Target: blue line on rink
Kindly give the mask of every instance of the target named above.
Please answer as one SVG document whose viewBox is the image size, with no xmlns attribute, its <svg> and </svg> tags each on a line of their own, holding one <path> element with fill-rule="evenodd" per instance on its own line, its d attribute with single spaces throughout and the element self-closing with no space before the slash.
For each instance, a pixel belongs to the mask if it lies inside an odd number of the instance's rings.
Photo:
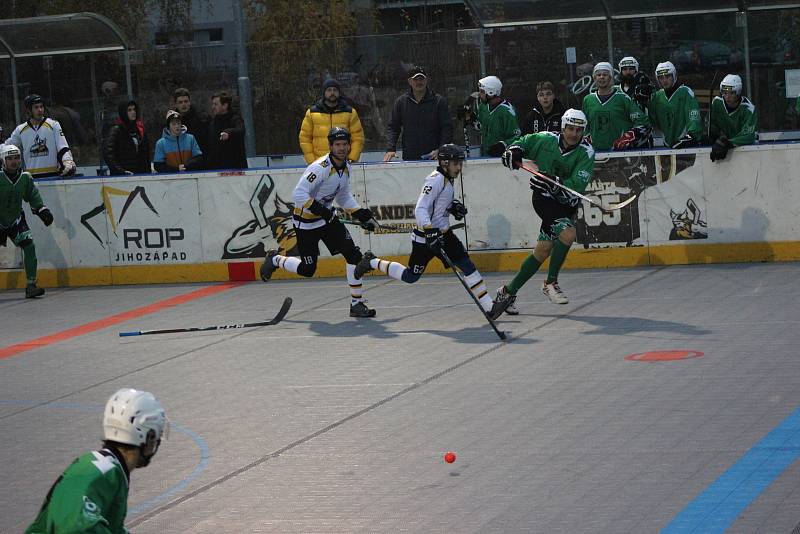
<svg viewBox="0 0 800 534">
<path fill-rule="evenodd" d="M 757 443 L 703 492 L 696 497 L 662 530 L 662 534 L 693 533 L 697 532 L 705 534 L 722 533 L 732 525 L 742 512 L 800 456 L 800 408 L 798 408 Z"/>
<path fill-rule="evenodd" d="M 169 431 L 176 431 L 189 437 L 197 446 L 200 452 L 200 459 L 192 471 L 187 476 L 158 495 L 146 501 L 128 509 L 128 518 L 141 513 L 167 501 L 170 497 L 182 490 L 206 469 L 210 456 L 210 448 L 202 437 L 188 428 L 169 422 Z M 37 401 L 15 400 L 8 400 L 0 399 L 0 406 L 35 406 L 48 409 L 62 409 L 89 412 L 103 412 L 104 406 L 79 403 L 44 403 Z"/>
</svg>

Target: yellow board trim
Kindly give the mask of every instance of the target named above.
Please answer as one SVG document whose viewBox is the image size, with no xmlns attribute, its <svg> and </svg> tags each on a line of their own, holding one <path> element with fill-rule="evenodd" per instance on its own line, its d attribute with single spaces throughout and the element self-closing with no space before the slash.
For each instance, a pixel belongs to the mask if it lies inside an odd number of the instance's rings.
<svg viewBox="0 0 800 534">
<path fill-rule="evenodd" d="M 662 245 L 653 247 L 622 247 L 595 249 L 572 248 L 565 263 L 565 269 L 578 269 L 724 263 L 800 261 L 800 242 L 759 242 L 755 243 Z M 41 287 L 60 287 L 229 281 L 229 270 L 225 261 L 201 264 L 172 264 L 56 269 L 39 269 L 38 282 Z M 505 252 L 471 252 L 470 257 L 481 272 L 515 272 L 531 251 L 509 251 Z M 319 258 L 315 277 L 345 277 L 345 264 L 341 257 Z M 25 271 L 18 269 L 0 270 L 0 289 L 24 288 L 26 283 Z M 274 272 L 272 279 L 303 279 L 304 277 L 279 269 Z M 450 269 L 444 269 L 437 259 L 428 265 L 426 273 L 447 273 Z M 386 256 L 380 259 L 405 263 L 409 256 Z M 384 275 L 376 270 L 372 275 Z"/>
</svg>

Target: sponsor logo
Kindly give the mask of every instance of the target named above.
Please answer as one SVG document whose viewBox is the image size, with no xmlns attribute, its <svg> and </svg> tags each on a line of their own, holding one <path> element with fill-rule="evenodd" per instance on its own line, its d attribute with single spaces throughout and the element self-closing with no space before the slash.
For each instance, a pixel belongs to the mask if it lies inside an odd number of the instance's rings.
<svg viewBox="0 0 800 534">
<path fill-rule="evenodd" d="M 81 216 L 81 223 L 94 237 L 104 249 L 106 244 L 95 229 L 98 223 L 96 217 L 106 214 L 113 233 L 119 241 L 121 233 L 122 250 L 118 251 L 112 261 L 118 263 L 156 263 L 186 261 L 188 257 L 187 251 L 180 248 L 185 238 L 185 230 L 181 227 L 165 227 L 155 224 L 145 227 L 123 225 L 124 217 L 137 200 L 158 218 L 159 214 L 150 200 L 144 187 L 139 185 L 130 191 L 109 186 L 102 186 L 101 191 L 102 203 Z M 114 196 L 126 197 L 118 218 L 115 215 L 112 200 Z"/>
</svg>

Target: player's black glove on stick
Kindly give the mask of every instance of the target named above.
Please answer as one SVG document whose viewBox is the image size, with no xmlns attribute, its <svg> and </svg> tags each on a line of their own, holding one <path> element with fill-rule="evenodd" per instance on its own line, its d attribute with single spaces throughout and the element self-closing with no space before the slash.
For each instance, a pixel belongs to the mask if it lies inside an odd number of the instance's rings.
<svg viewBox="0 0 800 534">
<path fill-rule="evenodd" d="M 328 208 L 316 200 L 309 206 L 308 210 L 312 213 L 319 216 L 325 220 L 329 224 L 330 224 L 338 220 L 337 219 L 335 211 Z"/>
<path fill-rule="evenodd" d="M 442 242 L 442 234 L 438 228 L 426 228 L 425 231 L 425 237 L 427 246 L 435 253 L 437 253 L 441 250 Z"/>
<path fill-rule="evenodd" d="M 374 218 L 374 216 L 370 209 L 365 208 L 361 208 L 354 211 L 352 215 L 359 221 L 362 228 L 367 231 L 372 232 L 379 226 L 377 222 Z"/>
<path fill-rule="evenodd" d="M 530 188 L 535 191 L 537 190 L 543 193 L 546 193 L 552 196 L 557 195 L 560 189 L 558 186 L 545 180 L 540 179 L 535 175 L 530 178 Z M 552 175 L 538 171 L 555 182 L 561 183 L 561 180 L 558 176 Z"/>
<path fill-rule="evenodd" d="M 507 145 L 504 141 L 499 141 L 491 145 L 487 149 L 487 155 L 491 157 L 501 157 L 507 149 Z"/>
<path fill-rule="evenodd" d="M 45 205 L 38 210 L 34 211 L 35 215 L 39 217 L 46 226 L 50 226 L 53 222 L 54 218 L 50 210 Z"/>
<path fill-rule="evenodd" d="M 523 151 L 522 147 L 516 145 L 512 145 L 505 150 L 501 157 L 501 163 L 508 168 L 512 170 L 519 169 L 522 162 Z"/>
<path fill-rule="evenodd" d="M 453 215 L 454 219 L 459 221 L 463 219 L 468 212 L 468 211 L 465 205 L 459 201 L 454 199 L 451 205 L 447 210 Z"/>
</svg>

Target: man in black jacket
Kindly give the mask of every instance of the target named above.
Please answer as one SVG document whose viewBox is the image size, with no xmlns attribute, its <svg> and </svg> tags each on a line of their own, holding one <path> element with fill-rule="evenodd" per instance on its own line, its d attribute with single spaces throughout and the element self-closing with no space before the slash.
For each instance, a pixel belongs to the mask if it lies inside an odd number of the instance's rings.
<svg viewBox="0 0 800 534">
<path fill-rule="evenodd" d="M 207 150 L 208 129 L 209 117 L 205 114 L 197 110 L 192 104 L 189 90 L 185 88 L 178 88 L 173 93 L 174 109 L 180 113 L 182 124 L 186 126 L 189 133 L 194 136 L 201 150 L 205 154 Z"/>
<path fill-rule="evenodd" d="M 212 95 L 212 118 L 208 127 L 206 162 L 206 169 L 246 169 L 248 166 L 246 157 L 244 140 L 245 130 L 242 118 L 231 110 L 232 98 L 224 91 Z"/>
<path fill-rule="evenodd" d="M 140 116 L 138 106 L 135 101 L 120 102 L 118 109 L 119 117 L 110 129 L 103 148 L 105 161 L 109 167 L 110 175 L 126 175 L 151 173 L 149 140 L 145 132 L 144 126 Z"/>
<path fill-rule="evenodd" d="M 417 66 L 410 71 L 408 81 L 410 89 L 395 101 L 388 127 L 388 146 L 383 161 L 390 161 L 396 154 L 398 140 L 402 131 L 402 147 L 404 160 L 436 159 L 439 146 L 453 142 L 453 125 L 446 99 L 427 88 L 427 75 L 421 67 Z"/>
<path fill-rule="evenodd" d="M 521 124 L 522 135 L 547 131 L 560 133 L 561 129 L 561 118 L 566 109 L 563 105 L 554 95 L 554 87 L 551 81 L 544 81 L 538 83 L 536 87 L 537 93 L 537 102 L 531 111 L 526 115 Z"/>
</svg>

